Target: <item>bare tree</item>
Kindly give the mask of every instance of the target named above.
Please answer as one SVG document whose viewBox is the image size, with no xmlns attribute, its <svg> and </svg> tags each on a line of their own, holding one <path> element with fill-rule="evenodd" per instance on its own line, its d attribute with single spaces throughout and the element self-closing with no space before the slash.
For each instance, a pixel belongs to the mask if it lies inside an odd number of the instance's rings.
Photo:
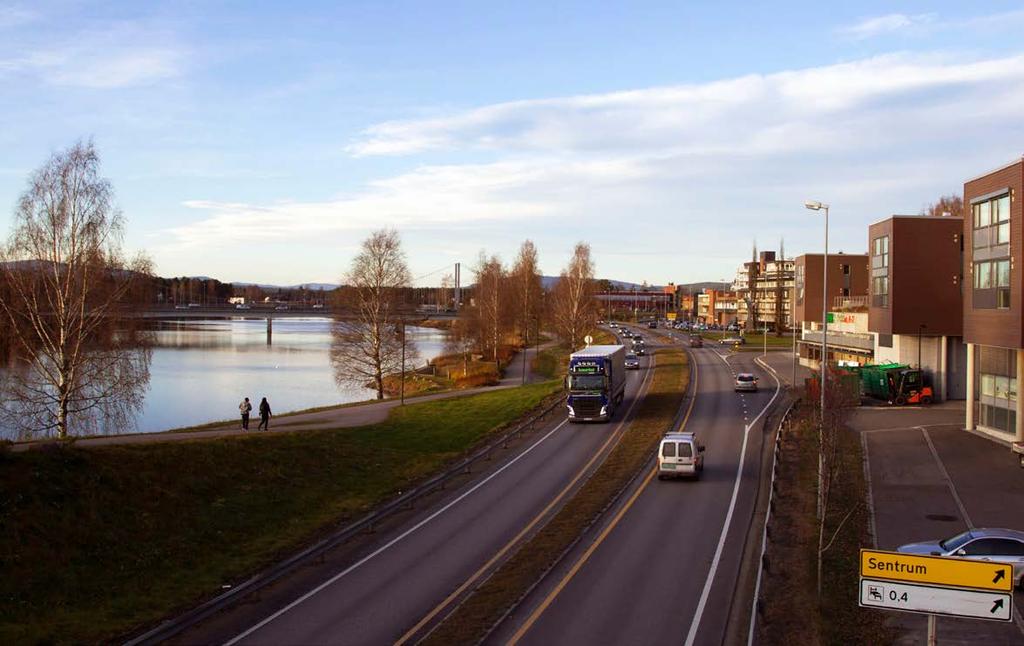
<svg viewBox="0 0 1024 646">
<path fill-rule="evenodd" d="M 520 336 L 525 347 L 529 344 L 531 331 L 539 315 L 542 287 L 536 248 L 532 241 L 527 240 L 522 243 L 518 256 L 510 274 L 510 282 L 513 290 Z"/>
<path fill-rule="evenodd" d="M 345 281 L 349 287 L 346 291 L 356 318 L 350 321 L 337 321 L 333 328 L 331 358 L 337 382 L 363 385 L 369 382 L 376 391 L 378 399 L 383 399 L 385 392 L 384 377 L 402 369 L 403 335 L 401 331 L 400 292 L 411 283 L 411 275 L 408 269 L 398 233 L 393 230 L 377 230 L 363 241 L 361 251 L 353 260 Z"/>
<path fill-rule="evenodd" d="M 568 266 L 562 272 L 552 294 L 552 315 L 554 328 L 559 337 L 574 350 L 582 346 L 585 334 L 595 327 L 598 318 L 594 264 L 591 258 L 590 247 L 585 243 L 581 242 L 576 245 Z"/>
<path fill-rule="evenodd" d="M 922 210 L 922 214 L 933 216 L 941 216 L 946 215 L 958 217 L 964 215 L 964 206 L 962 196 L 957 194 L 943 195 L 934 203 L 929 205 Z"/>
<path fill-rule="evenodd" d="M 100 159 L 93 143 L 79 143 L 54 155 L 34 173 L 15 210 L 13 233 L 1 253 L 0 276 L 6 287 L 0 291 L 0 312 L 7 320 L 14 347 L 14 363 L 4 383 L 3 411 L 22 437 L 55 433 L 62 440 L 84 428 L 119 430 L 126 427 L 141 407 L 149 379 L 150 352 L 127 315 L 134 284 L 149 278 L 151 262 L 140 254 L 128 260 L 122 248 L 124 217 L 113 205 L 113 190 L 109 181 L 100 176 Z"/>
<path fill-rule="evenodd" d="M 485 354 L 489 352 L 495 362 L 499 359 L 497 355 L 506 319 L 503 315 L 508 303 L 506 289 L 506 272 L 499 258 L 493 255 L 488 258 L 482 251 L 474 271 L 476 276 L 475 297 L 480 325 L 480 348 Z"/>
</svg>

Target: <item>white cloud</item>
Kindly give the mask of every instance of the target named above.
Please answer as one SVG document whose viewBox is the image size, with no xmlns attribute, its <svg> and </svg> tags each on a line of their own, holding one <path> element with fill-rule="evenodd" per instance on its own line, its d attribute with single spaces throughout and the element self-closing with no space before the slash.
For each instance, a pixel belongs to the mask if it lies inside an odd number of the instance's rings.
<svg viewBox="0 0 1024 646">
<path fill-rule="evenodd" d="M 926 26 L 935 22 L 936 14 L 926 14 L 908 15 L 900 13 L 894 13 L 865 19 L 855 24 L 839 29 L 840 33 L 848 37 L 858 40 L 867 39 L 886 34 L 903 31 L 913 28 Z"/>
<path fill-rule="evenodd" d="M 149 84 L 179 75 L 187 59 L 187 50 L 166 34 L 127 23 L 110 26 L 104 30 L 83 32 L 48 40 L 44 44 L 18 49 L 17 53 L 0 54 L 0 74 L 18 74 L 34 76 L 49 84 L 97 89 L 109 89 Z"/>
<path fill-rule="evenodd" d="M 437 118 L 386 122 L 371 127 L 347 148 L 354 156 L 393 155 L 464 149 L 498 151 L 577 153 L 648 151 L 697 154 L 778 153 L 831 144 L 819 134 L 842 135 L 833 125 L 836 118 L 890 111 L 878 102 L 912 100 L 914 94 L 939 91 L 969 91 L 972 86 L 1021 76 L 1024 56 L 967 63 L 952 63 L 939 57 L 891 55 L 842 64 L 766 75 L 753 75 L 698 85 L 670 86 L 604 94 L 500 103 Z"/>
<path fill-rule="evenodd" d="M 193 201 L 187 204 L 201 219 L 165 231 L 157 256 L 216 249 L 228 256 L 239 243 L 290 245 L 351 241 L 371 229 L 387 225 L 404 231 L 411 256 L 436 259 L 439 238 L 445 249 L 462 249 L 467 262 L 482 245 L 511 257 L 518 241 L 531 236 L 544 251 L 585 238 L 610 254 L 604 270 L 626 279 L 652 278 L 667 270 L 660 254 L 672 249 L 699 275 L 732 275 L 725 258 L 748 246 L 751 237 L 786 238 L 788 250 L 799 250 L 815 243 L 801 205 L 809 197 L 832 201 L 837 209 L 837 243 L 849 251 L 862 250 L 865 224 L 895 212 L 912 212 L 938 195 L 958 190 L 963 178 L 1013 157 L 1024 134 L 1024 55 L 966 62 L 941 56 L 891 55 L 829 66 L 686 85 L 502 103 L 431 118 L 388 122 L 371 127 L 350 149 L 357 155 L 485 155 L 491 161 L 470 163 L 421 162 L 417 169 L 371 183 L 361 190 L 326 201 L 246 204 Z M 554 270 L 563 260 L 558 257 L 548 265 Z"/>
<path fill-rule="evenodd" d="M 34 11 L 18 6 L 0 6 L 0 29 L 4 29 L 30 23 L 38 18 L 38 14 Z"/>
</svg>

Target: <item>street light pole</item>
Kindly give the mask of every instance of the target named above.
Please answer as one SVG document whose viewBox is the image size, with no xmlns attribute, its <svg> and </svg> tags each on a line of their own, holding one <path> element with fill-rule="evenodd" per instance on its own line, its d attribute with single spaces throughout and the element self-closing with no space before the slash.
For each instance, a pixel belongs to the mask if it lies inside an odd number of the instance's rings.
<svg viewBox="0 0 1024 646">
<path fill-rule="evenodd" d="M 824 210 L 825 214 L 823 266 L 822 341 L 822 347 L 820 365 L 820 416 L 818 476 L 817 517 L 821 519 L 823 512 L 823 440 L 825 428 L 827 372 L 827 344 L 828 314 L 827 299 L 828 295 L 827 278 L 828 254 L 829 206 L 818 201 L 805 201 L 805 207 L 812 210 Z"/>
</svg>

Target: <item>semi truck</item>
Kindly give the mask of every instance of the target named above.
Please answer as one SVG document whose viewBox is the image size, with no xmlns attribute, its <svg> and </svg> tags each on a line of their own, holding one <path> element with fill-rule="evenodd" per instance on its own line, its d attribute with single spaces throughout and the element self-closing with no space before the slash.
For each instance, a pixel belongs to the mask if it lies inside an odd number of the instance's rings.
<svg viewBox="0 0 1024 646">
<path fill-rule="evenodd" d="M 623 402 L 625 386 L 625 358 L 626 350 L 623 345 L 595 345 L 570 354 L 566 383 L 568 388 L 567 402 L 569 422 L 592 421 L 610 421 L 616 409 Z"/>
</svg>

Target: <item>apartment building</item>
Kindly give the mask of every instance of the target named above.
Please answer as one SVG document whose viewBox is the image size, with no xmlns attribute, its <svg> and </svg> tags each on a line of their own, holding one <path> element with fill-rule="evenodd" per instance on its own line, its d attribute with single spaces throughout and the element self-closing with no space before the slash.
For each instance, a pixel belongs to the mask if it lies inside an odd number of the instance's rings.
<svg viewBox="0 0 1024 646">
<path fill-rule="evenodd" d="M 1022 224 L 1024 216 L 1019 198 L 1024 188 L 1024 159 L 1018 159 L 1009 164 L 964 183 L 965 216 L 963 222 L 964 266 L 963 315 L 963 336 L 967 346 L 966 426 L 1008 441 L 1024 442 L 1024 413 L 1017 386 L 1024 380 L 1024 283 L 1019 260 L 1022 256 Z"/>
<path fill-rule="evenodd" d="M 766 325 L 771 330 L 784 330 L 790 328 L 792 319 L 791 298 L 794 277 L 794 261 L 776 257 L 776 251 L 761 251 L 753 261 L 745 263 L 738 269 L 731 288 L 737 295 L 737 307 L 736 314 L 738 322 L 749 330 L 760 329 Z"/>
<path fill-rule="evenodd" d="M 869 225 L 868 242 L 870 261 L 870 291 L 868 328 L 874 337 L 874 363 L 899 363 L 919 367 L 925 374 L 925 381 L 931 385 L 937 399 L 964 399 L 966 395 L 966 373 L 967 351 L 962 339 L 963 321 L 962 273 L 963 259 L 963 218 L 956 216 L 895 215 Z"/>
<path fill-rule="evenodd" d="M 726 326 L 736 321 L 739 301 L 736 293 L 724 290 L 705 289 L 697 296 L 697 321 L 710 325 Z"/>
<path fill-rule="evenodd" d="M 867 298 L 868 292 L 868 256 L 864 254 L 852 255 L 839 253 L 828 256 L 827 295 L 824 290 L 823 254 L 803 254 L 794 260 L 794 276 L 792 294 L 794 323 L 799 329 L 800 339 L 797 343 L 800 363 L 814 369 L 820 367 L 823 337 L 822 322 L 823 310 L 827 302 L 829 323 L 828 338 L 828 361 L 830 365 L 862 365 L 871 362 L 874 354 L 874 339 L 869 330 Z"/>
</svg>

